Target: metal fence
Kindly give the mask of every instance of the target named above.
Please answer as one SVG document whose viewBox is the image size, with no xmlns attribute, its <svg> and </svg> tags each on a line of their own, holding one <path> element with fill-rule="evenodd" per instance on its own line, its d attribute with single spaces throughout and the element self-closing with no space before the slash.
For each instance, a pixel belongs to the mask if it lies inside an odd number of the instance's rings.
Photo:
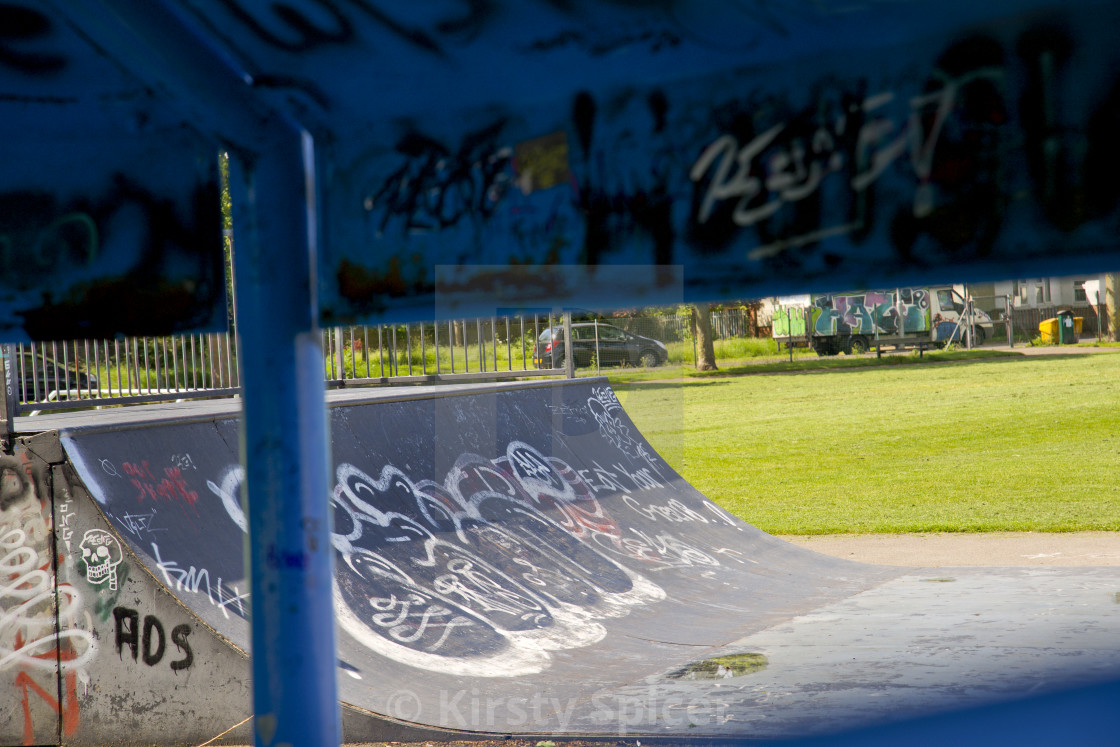
<svg viewBox="0 0 1120 747">
<path fill-rule="evenodd" d="M 330 387 L 444 382 L 445 381 L 499 379 L 530 375 L 558 375 L 563 362 L 550 355 L 541 360 L 535 360 L 537 338 L 549 327 L 562 324 L 562 316 L 538 314 L 531 316 L 508 316 L 423 323 L 336 328 L 324 331 L 324 349 L 327 355 L 325 376 Z"/>
<path fill-rule="evenodd" d="M 7 393 L 8 411 L 13 416 L 55 410 L 96 406 L 106 404 L 130 404 L 196 397 L 230 396 L 239 392 L 240 382 L 231 335 L 223 333 L 150 338 L 126 338 L 122 340 L 91 340 L 5 345 L 5 366 L 11 369 L 10 388 Z"/>
<path fill-rule="evenodd" d="M 1081 339 L 1107 339 L 1109 332 L 1109 316 L 1107 306 L 1102 304 L 1099 305 L 1068 305 L 1025 308 L 1021 307 L 1013 307 L 1011 313 L 1015 334 L 1017 340 L 1031 340 L 1040 335 L 1039 324 L 1045 320 L 1055 318 L 1059 310 L 1069 310 L 1073 312 L 1074 317 L 1082 319 L 1080 335 Z"/>
<path fill-rule="evenodd" d="M 687 341 L 691 339 L 690 313 L 670 313 L 672 314 L 629 317 L 604 317 L 599 320 L 617 326 L 629 332 L 659 340 L 666 343 Z M 745 308 L 710 310 L 709 315 L 714 339 L 727 339 L 769 336 L 770 317 L 760 312 Z"/>
<path fill-rule="evenodd" d="M 215 334 L 38 343 L 3 346 L 10 385 L 5 401 L 9 432 L 12 418 L 51 411 L 240 395 L 236 339 L 232 333 Z M 542 360 L 536 358 L 537 341 L 546 328 L 563 324 L 562 314 L 538 314 L 422 323 L 331 328 L 323 331 L 324 375 L 328 388 L 564 375 L 563 361 L 556 359 L 554 351 Z M 681 313 L 601 319 L 633 333 L 670 343 L 690 340 L 689 314 Z M 748 309 L 724 309 L 711 311 L 712 330 L 717 339 L 757 335 L 762 318 Z"/>
<path fill-rule="evenodd" d="M 6 377 L 9 384 L 4 401 L 9 434 L 11 418 L 51 411 L 240 395 L 235 335 L 223 333 L 164 337 L 36 343 L 3 346 Z M 429 383 L 563 374 L 562 362 L 551 356 L 535 361 L 536 340 L 547 327 L 563 323 L 560 315 L 541 314 L 523 317 L 499 317 L 431 323 L 324 329 L 324 374 L 328 387 Z"/>
</svg>

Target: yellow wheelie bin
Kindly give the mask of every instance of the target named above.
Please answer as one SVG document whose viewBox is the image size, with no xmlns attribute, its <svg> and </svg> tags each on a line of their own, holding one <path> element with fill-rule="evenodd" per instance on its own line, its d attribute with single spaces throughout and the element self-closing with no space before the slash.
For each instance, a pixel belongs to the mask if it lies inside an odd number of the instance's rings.
<svg viewBox="0 0 1120 747">
<path fill-rule="evenodd" d="M 1039 329 L 1041 336 L 1041 341 L 1045 344 L 1058 344 L 1058 318 L 1050 318 L 1042 321 L 1039 325 Z"/>
</svg>

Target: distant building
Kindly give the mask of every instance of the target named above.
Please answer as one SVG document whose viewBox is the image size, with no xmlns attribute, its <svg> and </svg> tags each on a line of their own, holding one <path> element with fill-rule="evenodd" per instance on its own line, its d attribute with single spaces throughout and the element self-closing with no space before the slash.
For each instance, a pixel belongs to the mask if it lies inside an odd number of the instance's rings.
<svg viewBox="0 0 1120 747">
<path fill-rule="evenodd" d="M 967 289 L 980 307 L 988 311 L 1002 311 L 1004 307 L 1004 296 L 1009 297 L 1012 307 L 1018 309 L 1028 309 L 1065 306 L 1072 307 L 1088 307 L 1105 303 L 1104 286 L 1104 273 L 1095 275 L 1080 275 L 1056 278 L 1027 278 L 999 281 L 992 283 L 970 283 Z"/>
</svg>

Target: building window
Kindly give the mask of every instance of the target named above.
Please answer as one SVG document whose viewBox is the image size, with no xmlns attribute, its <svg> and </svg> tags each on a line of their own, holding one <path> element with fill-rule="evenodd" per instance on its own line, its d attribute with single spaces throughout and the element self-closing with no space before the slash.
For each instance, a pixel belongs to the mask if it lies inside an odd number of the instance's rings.
<svg viewBox="0 0 1120 747">
<path fill-rule="evenodd" d="M 1050 284 L 1048 278 L 1040 278 L 1035 284 L 1035 304 L 1040 305 L 1049 304 L 1051 301 Z"/>
<path fill-rule="evenodd" d="M 1073 283 L 1074 297 L 1074 302 L 1087 302 L 1087 294 L 1085 288 L 1085 280 L 1080 280 Z"/>
</svg>

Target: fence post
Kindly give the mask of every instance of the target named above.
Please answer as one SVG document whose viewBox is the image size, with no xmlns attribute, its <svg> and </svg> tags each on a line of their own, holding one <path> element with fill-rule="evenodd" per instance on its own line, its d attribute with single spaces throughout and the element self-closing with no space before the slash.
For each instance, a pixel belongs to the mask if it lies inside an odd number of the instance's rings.
<svg viewBox="0 0 1120 747">
<path fill-rule="evenodd" d="M 1009 295 L 1004 295 L 1005 305 L 1005 314 L 1008 340 L 1009 342 L 1009 348 L 1014 348 L 1014 323 L 1011 305 L 1011 300 Z"/>
<path fill-rule="evenodd" d="M 594 321 L 595 340 L 596 358 L 596 375 L 601 375 L 601 364 L 600 355 L 601 357 L 598 328 L 598 318 L 596 317 Z"/>
<path fill-rule="evenodd" d="M 793 336 L 791 311 L 788 305 L 786 310 L 787 318 L 787 327 L 788 337 L 787 344 L 789 355 L 790 363 L 793 363 Z"/>
<path fill-rule="evenodd" d="M 1102 319 L 1100 299 L 1100 294 L 1099 289 L 1095 293 L 1095 313 L 1097 324 L 1097 338 L 1098 344 L 1102 339 Z"/>
<path fill-rule="evenodd" d="M 565 376 L 570 379 L 575 378 L 575 356 L 572 347 L 572 333 L 571 335 L 572 317 L 570 311 L 563 311 L 564 336 L 566 356 L 564 363 L 565 367 Z"/>
<path fill-rule="evenodd" d="M 15 420 L 17 414 L 20 395 L 17 390 L 16 369 L 13 357 L 15 346 L 11 344 L 0 345 L 0 354 L 3 360 L 3 368 L 4 388 L 3 395 L 0 399 L 0 416 L 3 420 L 3 452 L 10 454 L 14 452 Z"/>
</svg>

